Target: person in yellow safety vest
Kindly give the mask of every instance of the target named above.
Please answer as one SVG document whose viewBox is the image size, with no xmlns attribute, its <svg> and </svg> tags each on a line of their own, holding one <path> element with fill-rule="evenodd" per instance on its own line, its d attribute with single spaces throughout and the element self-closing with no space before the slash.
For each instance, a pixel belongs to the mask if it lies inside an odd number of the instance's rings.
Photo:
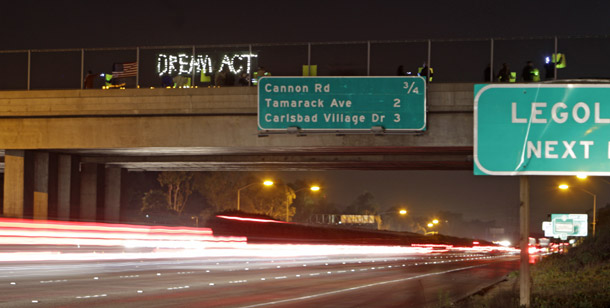
<svg viewBox="0 0 610 308">
<path fill-rule="evenodd" d="M 561 69 L 566 67 L 566 59 L 564 54 L 559 53 L 557 54 L 552 54 L 551 57 L 546 57 L 545 60 L 545 69 L 546 71 L 545 78 L 550 80 L 555 78 L 555 70 L 557 69 Z"/>
<path fill-rule="evenodd" d="M 524 82 L 536 82 L 540 81 L 540 74 L 539 70 L 535 67 L 534 66 L 532 61 L 527 61 L 527 63 L 522 72 L 522 78 Z"/>
<path fill-rule="evenodd" d="M 507 63 L 503 63 L 501 68 L 498 73 L 497 78 L 498 82 L 509 82 L 510 80 L 510 76 L 511 74 L 510 69 Z"/>
<path fill-rule="evenodd" d="M 109 88 L 112 87 L 113 83 L 113 75 L 111 74 L 105 74 L 104 76 L 105 84 L 105 88 Z"/>
<path fill-rule="evenodd" d="M 260 78 L 266 76 L 271 76 L 271 73 L 266 71 L 264 67 L 260 66 L 259 67 L 257 72 L 254 72 L 254 77 L 252 81 L 253 86 L 254 85 L 257 85 Z"/>
<path fill-rule="evenodd" d="M 514 83 L 516 82 L 517 78 L 516 72 L 510 72 L 509 82 Z"/>
<path fill-rule="evenodd" d="M 566 58 L 565 54 L 559 53 L 555 54 L 552 54 L 552 58 L 551 61 L 556 65 L 557 69 L 561 69 L 566 67 L 567 66 L 566 62 Z"/>
<path fill-rule="evenodd" d="M 428 79 L 428 68 L 426 64 L 424 62 L 424 66 L 418 68 L 418 76 L 420 76 L 424 78 L 426 80 Z M 432 80 L 434 76 L 434 70 L 435 69 L 431 68 L 429 70 L 430 71 L 429 82 L 432 82 Z"/>
</svg>

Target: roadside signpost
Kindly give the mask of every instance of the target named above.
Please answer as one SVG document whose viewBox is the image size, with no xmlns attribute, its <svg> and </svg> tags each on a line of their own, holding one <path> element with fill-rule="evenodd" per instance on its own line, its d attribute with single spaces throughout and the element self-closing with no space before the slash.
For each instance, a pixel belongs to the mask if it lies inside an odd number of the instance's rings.
<svg viewBox="0 0 610 308">
<path fill-rule="evenodd" d="M 530 300 L 530 279 L 527 248 L 529 232 L 529 175 L 610 175 L 610 85 L 594 84 L 486 84 L 474 86 L 474 127 L 473 154 L 475 175 L 499 175 L 520 176 L 520 247 L 521 251 L 520 280 L 520 304 L 529 308 Z M 576 218 L 563 216 L 552 221 L 553 232 L 558 232 L 562 237 L 587 230 L 586 221 L 584 227 Z"/>
<path fill-rule="evenodd" d="M 426 127 L 426 86 L 423 78 L 415 76 L 408 77 L 262 77 L 258 83 L 258 130 L 268 132 L 286 132 L 292 130 L 307 132 L 350 132 L 359 133 L 375 131 L 392 132 L 411 132 L 424 131 Z"/>
</svg>

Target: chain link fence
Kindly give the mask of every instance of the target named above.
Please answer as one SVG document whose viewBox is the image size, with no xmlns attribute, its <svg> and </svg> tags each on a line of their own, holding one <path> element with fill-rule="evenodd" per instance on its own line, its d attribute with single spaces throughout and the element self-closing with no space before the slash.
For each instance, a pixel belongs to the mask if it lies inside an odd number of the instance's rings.
<svg viewBox="0 0 610 308">
<path fill-rule="evenodd" d="M 103 74 L 111 74 L 116 68 L 115 63 L 135 62 L 139 65 L 135 76 L 123 78 L 118 82 L 124 83 L 126 88 L 141 88 L 160 87 L 162 73 L 167 73 L 173 77 L 180 76 L 191 79 L 191 85 L 199 87 L 214 86 L 216 77 L 225 66 L 236 75 L 233 84 L 238 86 L 240 77 L 247 78 L 249 86 L 259 66 L 274 76 L 304 76 L 304 66 L 310 67 L 316 76 L 396 76 L 400 66 L 406 74 L 417 75 L 419 68 L 430 63 L 434 73 L 433 83 L 482 83 L 496 80 L 499 69 L 504 62 L 517 77 L 517 82 L 521 81 L 521 72 L 527 61 L 532 61 L 540 71 L 542 80 L 567 79 L 606 79 L 610 77 L 610 62 L 607 56 L 610 52 L 610 41 L 607 35 L 587 37 L 551 37 L 440 40 L 375 41 L 224 45 L 135 47 L 131 48 L 107 48 L 44 50 L 10 50 L 0 51 L 0 66 L 2 70 L 0 77 L 0 90 L 81 89 L 85 87 L 84 80 L 89 71 L 96 75 L 93 88 L 102 88 L 105 84 Z M 554 52 L 566 55 L 567 66 L 556 71 L 544 63 Z"/>
</svg>

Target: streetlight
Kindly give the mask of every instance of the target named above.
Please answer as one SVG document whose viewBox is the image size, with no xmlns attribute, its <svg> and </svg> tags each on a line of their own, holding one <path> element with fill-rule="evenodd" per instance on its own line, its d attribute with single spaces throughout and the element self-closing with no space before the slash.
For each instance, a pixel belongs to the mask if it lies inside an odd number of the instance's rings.
<svg viewBox="0 0 610 308">
<path fill-rule="evenodd" d="M 575 187 L 592 196 L 593 196 L 593 215 L 592 230 L 593 236 L 595 236 L 596 230 L 596 194 L 590 192 L 580 187 Z M 557 187 L 562 190 L 566 190 L 569 189 L 569 185 L 565 184 L 562 184 Z"/>
<path fill-rule="evenodd" d="M 438 234 L 438 231 L 429 231 L 425 230 L 425 235 L 432 234 Z M 428 229 L 429 228 L 428 230 L 432 230 L 430 229 L 433 228 L 435 224 L 433 222 L 429 222 L 427 225 Z"/>
<path fill-rule="evenodd" d="M 433 219 L 432 221 L 427 224 L 428 229 L 429 228 L 433 228 L 435 225 L 439 224 L 439 220 L 437 219 Z M 425 235 L 430 234 L 438 234 L 438 231 L 426 231 Z"/>
<path fill-rule="evenodd" d="M 407 215 L 408 211 L 405 209 L 399 209 L 401 210 L 396 210 L 386 211 L 379 213 L 376 214 L 378 215 L 388 214 L 390 213 L 402 215 Z"/>
<path fill-rule="evenodd" d="M 405 209 L 398 209 L 400 210 L 394 209 L 394 210 L 388 211 L 380 212 L 376 214 L 376 217 L 378 217 L 377 224 L 378 222 L 378 229 L 381 229 L 382 222 L 381 219 L 381 215 L 388 214 L 394 214 L 390 216 L 395 218 L 396 214 L 403 216 L 407 215 L 408 211 Z"/>
<path fill-rule="evenodd" d="M 306 189 L 310 189 L 308 190 L 315 192 L 320 191 L 321 188 L 319 186 L 315 185 L 308 187 L 304 187 L 296 190 L 294 191 L 296 195 L 296 193 L 302 191 Z"/>
<path fill-rule="evenodd" d="M 316 185 L 311 185 L 313 186 L 305 187 L 301 188 L 294 191 L 295 195 L 298 192 L 308 189 L 313 192 L 317 192 L 320 191 L 321 188 L 320 187 Z M 286 221 L 288 222 L 289 220 L 289 197 L 286 203 Z"/>
<path fill-rule="evenodd" d="M 576 177 L 580 180 L 584 180 L 588 178 L 589 177 L 585 174 L 578 174 Z M 610 181 L 603 179 L 605 178 L 599 177 L 597 177 L 595 178 L 607 184 L 610 184 Z"/>
<path fill-rule="evenodd" d="M 240 208 L 240 192 L 244 189 L 256 184 L 260 184 L 260 182 L 254 182 L 238 189 L 237 192 L 237 209 L 239 212 Z M 265 180 L 262 184 L 265 186 L 271 186 L 274 184 L 273 182 L 269 180 Z"/>
</svg>

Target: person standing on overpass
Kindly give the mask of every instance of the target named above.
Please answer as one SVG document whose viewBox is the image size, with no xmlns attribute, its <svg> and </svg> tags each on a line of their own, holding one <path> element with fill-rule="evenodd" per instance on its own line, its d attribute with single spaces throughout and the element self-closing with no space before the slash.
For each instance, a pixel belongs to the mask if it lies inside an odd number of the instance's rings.
<svg viewBox="0 0 610 308">
<path fill-rule="evenodd" d="M 527 63 L 522 72 L 522 78 L 524 82 L 536 82 L 540 81 L 540 75 L 539 70 L 535 67 L 534 66 L 532 61 L 527 61 Z"/>
<path fill-rule="evenodd" d="M 497 79 L 499 82 L 509 82 L 510 80 L 510 69 L 507 63 L 503 63 L 501 69 L 500 69 L 498 74 Z"/>
<path fill-rule="evenodd" d="M 89 70 L 84 80 L 84 88 L 87 89 L 92 89 L 94 85 L 95 77 L 96 79 L 97 75 L 93 74 L 91 70 Z"/>
</svg>

